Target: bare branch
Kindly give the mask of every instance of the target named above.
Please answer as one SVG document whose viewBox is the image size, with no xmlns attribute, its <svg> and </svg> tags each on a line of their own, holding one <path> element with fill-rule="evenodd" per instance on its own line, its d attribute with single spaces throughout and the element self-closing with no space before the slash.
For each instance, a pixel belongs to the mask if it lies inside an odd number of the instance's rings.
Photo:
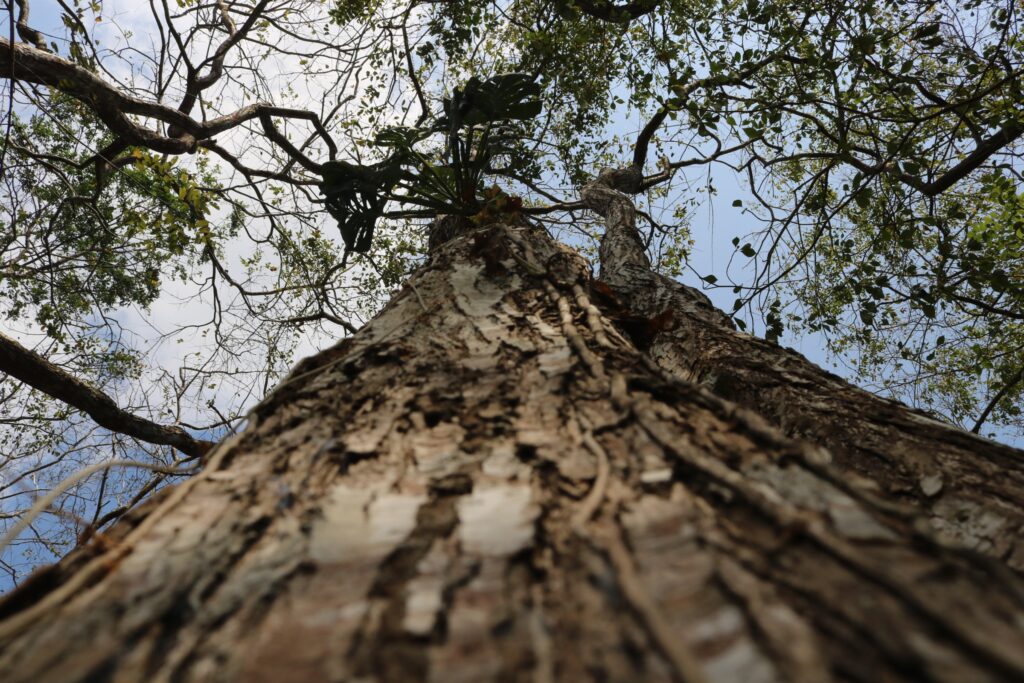
<svg viewBox="0 0 1024 683">
<path fill-rule="evenodd" d="M 327 145 L 333 159 L 338 148 L 315 112 L 274 106 L 266 103 L 256 103 L 239 109 L 232 113 L 202 122 L 196 121 L 180 110 L 158 103 L 129 96 L 89 71 L 69 61 L 25 44 L 12 44 L 0 37 L 0 74 L 20 80 L 59 89 L 88 105 L 118 137 L 122 138 L 122 144 L 143 146 L 158 152 L 173 154 L 193 153 L 201 142 L 255 118 L 265 119 L 264 128 L 270 116 L 309 120 Z M 282 134 L 272 135 L 268 135 L 307 169 L 316 172 L 320 167 L 294 146 Z M 179 135 L 171 137 L 137 124 L 129 115 L 143 116 L 167 123 Z"/>
<path fill-rule="evenodd" d="M 149 443 L 172 446 L 189 456 L 200 457 L 212 446 L 209 442 L 198 441 L 179 427 L 167 427 L 136 416 L 123 410 L 109 397 L 91 386 L 71 375 L 33 351 L 27 349 L 8 337 L 0 335 L 0 370 L 26 384 L 87 414 L 103 427 Z"/>
<path fill-rule="evenodd" d="M 1024 365 L 1014 376 L 1008 380 L 985 407 L 980 414 L 971 430 L 972 433 L 978 434 L 982 426 L 987 419 L 991 412 L 1006 395 L 1024 380 Z"/>
</svg>

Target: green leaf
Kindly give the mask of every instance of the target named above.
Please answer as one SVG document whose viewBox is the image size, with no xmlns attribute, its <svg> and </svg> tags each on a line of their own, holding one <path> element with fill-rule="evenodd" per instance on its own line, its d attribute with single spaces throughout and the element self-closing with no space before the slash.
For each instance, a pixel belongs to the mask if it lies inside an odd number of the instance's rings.
<svg viewBox="0 0 1024 683">
<path fill-rule="evenodd" d="M 858 207 L 865 209 L 869 206 L 873 195 L 872 188 L 864 187 L 854 195 L 854 199 Z"/>
<path fill-rule="evenodd" d="M 340 232 L 347 249 L 363 254 L 369 249 L 376 223 L 382 214 L 388 195 L 401 178 L 400 160 L 396 156 L 376 165 L 362 166 L 336 161 L 322 164 L 322 181 L 319 186 L 324 197 L 327 210 L 338 222 Z"/>
<path fill-rule="evenodd" d="M 940 25 L 937 23 L 932 23 L 922 27 L 913 32 L 912 39 L 919 40 L 938 34 L 940 30 Z"/>
<path fill-rule="evenodd" d="M 376 135 L 374 142 L 375 145 L 383 147 L 390 147 L 402 150 L 410 150 L 415 143 L 424 139 L 430 135 L 433 131 L 416 128 L 401 126 L 386 127 Z"/>
<path fill-rule="evenodd" d="M 457 88 L 451 97 L 443 100 L 444 116 L 438 124 L 447 130 L 453 123 L 458 127 L 479 125 L 504 120 L 527 120 L 537 117 L 543 108 L 540 100 L 541 88 L 530 75 L 521 73 L 511 73 L 498 75 L 483 81 L 474 76 L 461 88 Z"/>
</svg>

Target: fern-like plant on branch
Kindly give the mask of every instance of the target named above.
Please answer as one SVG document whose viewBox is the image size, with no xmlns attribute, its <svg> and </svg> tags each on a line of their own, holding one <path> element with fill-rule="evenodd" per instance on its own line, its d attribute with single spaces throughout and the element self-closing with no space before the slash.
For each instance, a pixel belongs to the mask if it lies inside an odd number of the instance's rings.
<svg viewBox="0 0 1024 683">
<path fill-rule="evenodd" d="M 443 100 L 441 114 L 424 127 L 388 127 L 375 136 L 374 145 L 390 151 L 384 161 L 365 166 L 339 161 L 323 163 L 321 189 L 325 197 L 327 210 L 336 219 L 347 250 L 362 253 L 369 251 L 376 225 L 389 201 L 423 207 L 441 214 L 472 216 L 485 210 L 489 202 L 509 200 L 496 189 L 485 190 L 483 179 L 487 174 L 501 173 L 491 165 L 495 158 L 513 154 L 520 137 L 514 122 L 532 119 L 541 113 L 540 87 L 529 75 L 511 72 L 484 80 L 474 77 Z M 443 135 L 443 142 L 432 151 L 424 150 L 429 140 Z"/>
</svg>

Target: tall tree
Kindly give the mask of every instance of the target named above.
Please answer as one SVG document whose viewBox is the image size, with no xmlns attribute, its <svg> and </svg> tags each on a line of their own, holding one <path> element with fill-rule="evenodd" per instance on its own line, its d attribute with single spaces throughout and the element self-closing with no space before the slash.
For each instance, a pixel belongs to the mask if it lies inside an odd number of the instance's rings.
<svg viewBox="0 0 1024 683">
<path fill-rule="evenodd" d="M 82 67 L 22 43 L 0 45 L 0 66 L 22 80 L 63 90 L 94 108 L 126 149 L 144 144 L 163 152 L 214 149 L 247 176 L 318 185 L 354 262 L 403 259 L 391 219 L 432 215 L 424 231 L 429 250 L 380 313 L 358 331 L 301 364 L 248 414 L 247 429 L 215 446 L 194 478 L 162 492 L 0 602 L 0 671 L 6 680 L 673 680 L 677 681 L 1016 680 L 1022 677 L 1024 477 L 1019 453 L 853 387 L 770 341 L 745 334 L 701 292 L 661 273 L 637 222 L 636 197 L 672 176 L 673 161 L 646 175 L 647 150 L 674 112 L 687 111 L 686 124 L 713 138 L 714 112 L 692 98 L 723 92 L 719 107 L 770 105 L 742 91 L 773 86 L 782 112 L 800 111 L 786 97 L 816 98 L 814 83 L 783 89 L 785 73 L 759 85 L 804 37 L 837 40 L 827 29 L 871 4 L 737 10 L 739 26 L 767 25 L 781 41 L 767 56 L 741 52 L 735 62 L 671 87 L 619 166 L 588 177 L 579 162 L 589 143 L 564 135 L 569 121 L 595 126 L 603 83 L 580 83 L 583 64 L 627 69 L 620 28 L 639 46 L 652 35 L 682 54 L 691 46 L 668 22 L 710 11 L 683 3 L 513 3 L 491 6 L 454 2 L 421 10 L 342 2 L 335 20 L 379 22 L 383 14 L 411 86 L 412 127 L 380 127 L 362 143 L 368 158 L 339 159 L 330 121 L 290 108 L 252 105 L 259 132 L 286 156 L 285 169 L 257 170 L 209 137 L 250 110 L 192 120 L 191 108 L 244 30 L 288 19 L 260 4 L 235 22 L 231 4 L 208 8 L 227 36 L 204 65 L 189 64 L 180 107 L 134 99 Z M 429 61 L 477 36 L 487 48 L 497 13 L 505 16 L 513 40 L 496 45 L 488 63 L 578 79 L 537 84 L 528 74 L 471 77 L 432 100 Z M 598 220 L 597 275 L 579 251 L 556 240 L 535 218 L 562 210 L 585 212 Z M 560 172 L 579 181 L 578 201 L 538 205 L 550 177 L 538 172 L 536 148 L 549 144 L 565 153 Z M 275 129 L 274 116 L 309 121 L 324 160 Z M 854 168 L 873 152 L 861 142 L 849 149 L 822 147 L 819 156 Z M 888 169 L 884 158 L 876 171 L 925 194 L 942 182 Z M 817 132 L 882 141 L 869 118 L 845 130 Z M 903 15 L 887 4 L 868 33 L 882 35 Z M 738 152 L 761 144 L 774 121 L 769 107 L 764 128 L 740 139 Z M 487 183 L 508 177 L 535 193 L 524 197 Z M 387 109 L 373 84 L 363 110 Z M 899 30 L 917 35 L 923 23 L 915 16 Z M 895 132 L 918 134 L 927 117 Z M 131 113 L 165 123 L 146 129 Z M 860 120 L 840 101 L 842 117 Z M 536 18 L 546 31 L 525 31 Z"/>
<path fill-rule="evenodd" d="M 732 330 L 695 292 L 650 272 L 635 234 L 629 197 L 614 188 L 611 178 L 586 187 L 583 200 L 607 218 L 601 281 L 592 279 L 586 262 L 528 222 L 505 215 L 435 246 L 429 261 L 371 324 L 333 348 L 303 363 L 252 413 L 248 430 L 216 447 L 201 472 L 24 585 L 2 606 L 0 671 L 8 681 L 151 680 L 482 680 L 535 677 L 544 680 L 1016 680 L 1022 675 L 1020 548 L 1021 455 L 844 385 L 796 356 Z M 815 436 L 827 431 L 838 449 L 790 438 L 755 412 L 677 376 L 734 354 L 743 357 L 714 384 L 753 394 Z M 661 313 L 651 320 L 642 311 L 655 300 Z"/>
</svg>

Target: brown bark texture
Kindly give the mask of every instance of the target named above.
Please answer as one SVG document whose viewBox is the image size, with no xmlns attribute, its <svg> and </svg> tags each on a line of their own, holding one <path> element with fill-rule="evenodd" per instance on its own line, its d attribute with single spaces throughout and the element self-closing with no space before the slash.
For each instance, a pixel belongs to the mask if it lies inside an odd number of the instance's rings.
<svg viewBox="0 0 1024 683">
<path fill-rule="evenodd" d="M 439 246 L 380 315 L 357 334 L 303 363 L 252 413 L 247 430 L 214 448 L 200 474 L 161 495 L 0 603 L 0 679 L 8 683 L 95 681 L 675 681 L 680 683 L 878 681 L 1024 681 L 1024 584 L 1021 579 L 1021 453 L 940 425 L 913 411 L 858 391 L 786 350 L 735 332 L 699 293 L 652 274 L 637 240 L 628 195 L 636 179 L 628 172 L 605 174 L 583 191 L 583 202 L 607 219 L 599 281 L 581 257 L 518 217 L 470 230 Z"/>
</svg>

